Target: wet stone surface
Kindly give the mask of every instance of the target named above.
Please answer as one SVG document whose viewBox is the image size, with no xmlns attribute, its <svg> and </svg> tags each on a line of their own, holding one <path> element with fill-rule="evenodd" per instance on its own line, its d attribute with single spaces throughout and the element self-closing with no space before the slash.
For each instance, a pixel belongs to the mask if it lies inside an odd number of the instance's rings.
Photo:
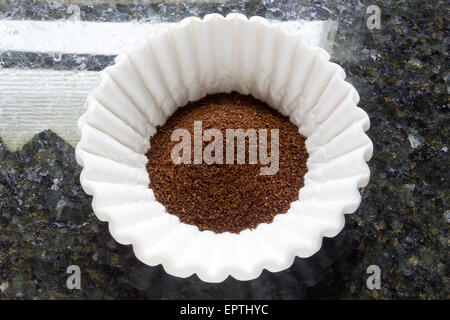
<svg viewBox="0 0 450 320">
<path fill-rule="evenodd" d="M 395 5 L 388 1 L 377 1 L 382 10 L 382 30 L 369 30 L 366 26 L 366 7 L 372 3 L 355 1 L 344 4 L 324 1 L 308 6 L 288 1 L 282 4 L 248 1 L 241 5 L 219 4 L 156 4 L 140 6 L 81 6 L 81 17 L 87 20 L 121 21 L 145 19 L 151 15 L 165 21 L 176 21 L 191 14 L 242 12 L 250 16 L 256 14 L 281 20 L 304 18 L 311 19 L 335 19 L 339 24 L 332 60 L 344 67 L 348 80 L 358 89 L 361 99 L 359 104 L 371 117 L 371 128 L 368 133 L 374 144 L 374 156 L 370 162 L 371 182 L 362 191 L 362 203 L 355 214 L 347 216 L 344 230 L 334 239 L 324 239 L 322 249 L 310 259 L 296 259 L 291 269 L 274 274 L 266 271 L 256 280 L 242 283 L 231 278 L 220 284 L 205 284 L 195 276 L 185 279 L 179 279 L 166 274 L 161 266 L 153 267 L 146 266 L 135 258 L 131 247 L 117 244 L 109 234 L 107 224 L 97 221 L 90 206 L 91 198 L 84 193 L 79 183 L 80 168 L 75 162 L 74 149 L 49 130 L 38 134 L 18 152 L 10 152 L 0 142 L 0 299 L 32 298 L 152 298 L 156 299 L 197 298 L 323 299 L 332 298 L 416 299 L 450 298 L 448 259 L 450 211 L 448 187 L 449 157 L 448 153 L 449 83 L 447 49 L 450 41 L 446 31 L 448 6 L 443 1 L 399 1 Z M 0 4 L 0 18 L 58 19 L 67 17 L 67 7 L 62 1 L 58 6 L 41 2 L 35 6 L 22 5 L 15 7 L 8 0 Z M 78 265 L 81 270 L 81 290 L 69 290 L 66 286 L 68 265 Z M 381 290 L 369 290 L 366 285 L 367 269 L 372 264 L 381 268 Z M 50 61 L 42 67 L 53 68 Z M 8 67 L 15 66 L 9 57 Z"/>
</svg>

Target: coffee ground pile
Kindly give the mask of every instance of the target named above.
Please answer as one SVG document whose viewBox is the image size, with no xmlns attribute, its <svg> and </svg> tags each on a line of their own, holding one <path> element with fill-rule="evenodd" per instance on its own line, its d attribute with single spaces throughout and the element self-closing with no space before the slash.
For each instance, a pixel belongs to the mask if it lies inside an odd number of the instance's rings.
<svg viewBox="0 0 450 320">
<path fill-rule="evenodd" d="M 166 211 L 179 217 L 181 222 L 197 226 L 201 230 L 210 230 L 217 233 L 228 232 L 238 233 L 243 230 L 256 228 L 260 223 L 270 223 L 277 214 L 286 213 L 293 201 L 298 200 L 299 190 L 304 184 L 304 176 L 307 171 L 306 163 L 308 156 L 305 146 L 305 138 L 298 133 L 298 128 L 285 117 L 265 103 L 252 97 L 233 92 L 209 95 L 198 101 L 189 103 L 175 112 L 163 126 L 157 128 L 157 132 L 150 140 L 150 148 L 146 155 L 148 159 L 147 168 L 150 180 L 149 186 L 154 192 L 156 199 L 165 206 Z M 269 165 L 260 163 L 259 156 L 257 164 L 248 164 L 249 139 L 246 143 L 246 164 L 226 164 L 226 129 L 268 129 L 267 142 L 269 156 L 271 143 L 270 129 L 279 129 L 279 169 L 275 175 L 260 175 L 260 168 Z M 191 133 L 191 157 L 194 158 L 194 121 L 201 121 L 203 132 L 210 128 L 221 129 L 224 141 L 223 164 L 193 164 L 173 164 L 171 156 L 172 148 L 180 141 L 171 141 L 171 136 L 174 130 L 182 127 Z M 210 143 L 203 141 L 203 148 Z"/>
</svg>

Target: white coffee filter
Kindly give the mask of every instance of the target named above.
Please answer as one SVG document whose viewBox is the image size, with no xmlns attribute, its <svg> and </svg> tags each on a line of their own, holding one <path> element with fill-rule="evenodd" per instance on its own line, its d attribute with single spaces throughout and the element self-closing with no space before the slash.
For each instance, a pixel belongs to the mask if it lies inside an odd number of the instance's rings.
<svg viewBox="0 0 450 320">
<path fill-rule="evenodd" d="M 150 266 L 161 264 L 167 273 L 180 277 L 187 277 L 195 273 L 205 282 L 221 282 L 230 275 L 239 280 L 256 279 L 264 269 L 274 272 L 286 269 L 293 263 L 295 257 L 309 257 L 320 249 L 323 236 L 332 237 L 339 233 L 345 224 L 344 214 L 354 212 L 359 206 L 361 197 L 358 189 L 367 185 L 370 174 L 366 161 L 371 158 L 373 146 L 365 131 L 369 129 L 369 118 L 363 110 L 357 107 L 359 97 L 354 87 L 345 81 L 345 73 L 341 67 L 329 61 L 330 55 L 322 49 L 308 46 L 302 36 L 292 34 L 260 17 L 247 18 L 239 14 L 220 15 L 211 13 L 202 19 L 187 18 L 151 37 L 139 47 L 128 50 L 117 57 L 115 64 L 102 72 L 100 85 L 90 93 L 86 101 L 87 110 L 78 121 L 81 139 L 76 148 L 77 161 L 83 168 L 80 180 L 85 191 L 93 197 L 93 209 L 99 220 L 108 221 L 111 235 L 121 244 L 132 244 L 136 257 Z M 271 224 L 260 224 L 256 229 L 243 231 L 238 234 L 200 231 L 195 226 L 181 223 L 177 216 L 166 213 L 163 205 L 156 201 L 152 190 L 148 188 L 149 178 L 145 167 L 147 160 L 145 154 L 149 147 L 149 139 L 174 111 L 188 102 L 197 100 L 208 94 L 232 90 L 251 95 L 266 102 L 291 120 L 307 138 L 306 145 L 309 156 L 304 186 L 286 214 L 277 215 Z"/>
</svg>

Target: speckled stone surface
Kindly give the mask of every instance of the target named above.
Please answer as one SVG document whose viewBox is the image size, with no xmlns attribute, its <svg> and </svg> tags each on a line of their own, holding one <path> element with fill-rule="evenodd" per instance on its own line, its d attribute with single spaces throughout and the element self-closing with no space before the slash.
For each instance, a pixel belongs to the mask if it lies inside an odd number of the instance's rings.
<svg viewBox="0 0 450 320">
<path fill-rule="evenodd" d="M 156 4 L 120 6 L 80 6 L 83 20 L 142 20 L 151 15 L 165 21 L 176 21 L 191 13 L 200 16 L 210 12 L 228 13 L 232 11 L 278 19 L 334 19 L 339 25 L 332 59 L 344 67 L 348 79 L 359 91 L 361 98 L 360 105 L 371 117 L 371 128 L 368 133 L 374 144 L 374 155 L 369 164 L 372 176 L 369 185 L 361 191 L 363 196 L 361 205 L 355 214 L 347 216 L 345 228 L 336 238 L 324 240 L 322 249 L 310 259 L 296 259 L 291 269 L 274 274 L 266 271 L 256 280 L 245 282 L 228 279 L 220 284 L 205 284 L 195 276 L 185 279 L 179 279 L 166 274 L 161 266 L 148 267 L 134 257 L 131 247 L 119 245 L 110 236 L 107 225 L 97 220 L 90 206 L 91 198 L 82 191 L 79 182 L 80 167 L 76 164 L 73 149 L 52 132 L 46 131 L 36 136 L 18 152 L 9 152 L 0 142 L 0 299 L 74 299 L 136 299 L 223 298 L 296 299 L 450 299 L 449 270 L 449 157 L 448 153 L 449 121 L 448 21 L 446 14 L 449 8 L 445 1 L 351 1 L 344 3 L 320 1 L 313 4 L 288 1 L 281 3 L 247 1 L 240 4 Z M 16 5 L 6 0 L 0 4 L 0 18 L 57 19 L 67 17 L 66 6 L 62 1 L 51 6 L 46 2 Z M 382 10 L 381 30 L 369 30 L 366 26 L 366 7 L 376 3 Z M 377 264 L 381 270 L 381 290 L 369 290 L 366 286 L 366 268 Z M 81 270 L 81 290 L 69 290 L 66 286 L 68 265 L 78 265 Z M 0 54 L 0 66 L 5 67 L 25 67 L 15 55 L 5 56 Z M 41 64 L 47 68 L 62 68 L 48 61 Z M 100 67 L 103 60 L 99 58 L 98 65 L 93 61 L 92 71 Z"/>
</svg>

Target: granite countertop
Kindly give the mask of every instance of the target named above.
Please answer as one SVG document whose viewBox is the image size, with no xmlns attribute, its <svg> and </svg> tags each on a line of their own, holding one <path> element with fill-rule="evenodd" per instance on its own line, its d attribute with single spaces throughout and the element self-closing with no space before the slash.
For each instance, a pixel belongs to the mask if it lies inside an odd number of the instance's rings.
<svg viewBox="0 0 450 320">
<path fill-rule="evenodd" d="M 131 20 L 151 14 L 160 16 L 163 21 L 178 21 L 188 13 L 200 16 L 212 12 L 226 13 L 237 12 L 282 20 L 297 19 L 332 19 L 339 22 L 332 60 L 342 65 L 349 81 L 357 88 L 361 98 L 359 105 L 370 115 L 371 129 L 367 132 L 374 144 L 374 155 L 370 162 L 371 182 L 362 191 L 362 203 L 354 214 L 346 216 L 346 226 L 336 238 L 324 239 L 322 249 L 309 259 L 296 259 L 291 269 L 276 273 L 264 272 L 257 280 L 240 282 L 230 278 L 220 284 L 204 284 L 195 275 L 185 280 L 167 275 L 161 266 L 148 267 L 136 259 L 130 246 L 123 246 L 115 242 L 109 234 L 107 224 L 96 219 L 91 208 L 91 198 L 84 193 L 79 183 L 80 167 L 76 164 L 73 148 L 50 130 L 38 134 L 18 152 L 11 152 L 0 141 L 0 299 L 74 299 L 136 299 L 219 298 L 300 299 L 419 299 L 450 298 L 449 281 L 449 229 L 450 217 L 448 183 L 449 177 L 448 131 L 450 78 L 447 53 L 449 42 L 447 23 L 448 4 L 444 1 L 415 1 L 351 1 L 339 4 L 334 1 L 302 2 L 245 1 L 239 4 L 224 3 L 116 5 L 80 6 L 82 19 Z M 6 2 L 0 3 L 0 17 L 15 19 L 59 19 L 68 11 L 64 2 L 54 5 L 38 1 L 33 4 Z M 373 3 L 382 9 L 381 30 L 369 30 L 366 26 L 366 7 Z M 369 290 L 366 285 L 367 267 L 375 264 L 381 269 L 381 289 Z M 81 272 L 81 290 L 66 288 L 67 270 L 68 265 L 79 265 Z M 0 64 L 3 68 L 16 67 L 22 63 L 10 53 L 0 53 Z M 37 59 L 33 63 L 56 69 L 62 64 L 75 62 L 66 60 L 55 62 Z M 94 62 L 91 69 L 99 68 L 104 62 Z"/>
</svg>

